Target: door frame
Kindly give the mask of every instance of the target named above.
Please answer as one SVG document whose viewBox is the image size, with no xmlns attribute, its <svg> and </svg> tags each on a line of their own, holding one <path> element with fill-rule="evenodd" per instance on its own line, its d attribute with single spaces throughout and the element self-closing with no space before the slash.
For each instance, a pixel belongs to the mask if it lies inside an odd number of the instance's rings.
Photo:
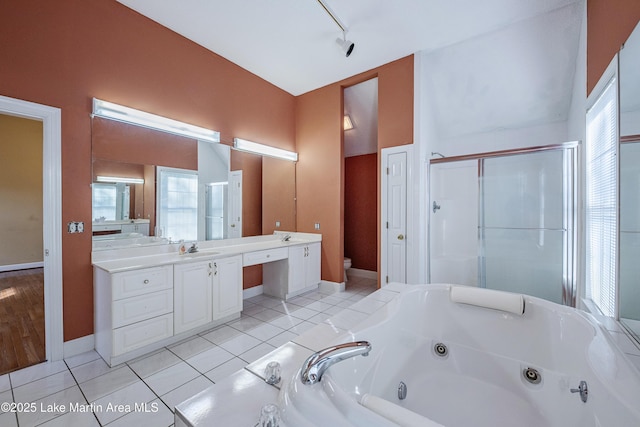
<svg viewBox="0 0 640 427">
<path fill-rule="evenodd" d="M 413 259 L 410 254 L 414 253 L 417 247 L 418 234 L 414 228 L 413 214 L 414 210 L 413 189 L 413 183 L 414 179 L 413 172 L 414 168 L 413 161 L 413 145 L 404 145 L 395 147 L 383 148 L 381 152 L 380 189 L 381 194 L 380 209 L 380 287 L 386 286 L 386 279 L 388 268 L 387 248 L 389 243 L 385 224 L 388 218 L 387 212 L 388 194 L 387 188 L 388 184 L 388 176 L 386 172 L 390 155 L 406 152 L 407 181 L 406 182 L 406 248 L 405 263 L 406 267 L 405 280 L 409 283 L 411 278 L 416 277 L 412 270 L 416 266 L 409 266 L 413 264 Z"/>
<path fill-rule="evenodd" d="M 43 227 L 44 283 L 45 331 L 45 354 L 48 361 L 62 360 L 64 343 L 63 328 L 62 262 L 62 207 L 61 196 L 62 192 L 61 175 L 61 110 L 58 108 L 7 97 L 0 95 L 0 113 L 39 121 L 43 122 Z"/>
</svg>

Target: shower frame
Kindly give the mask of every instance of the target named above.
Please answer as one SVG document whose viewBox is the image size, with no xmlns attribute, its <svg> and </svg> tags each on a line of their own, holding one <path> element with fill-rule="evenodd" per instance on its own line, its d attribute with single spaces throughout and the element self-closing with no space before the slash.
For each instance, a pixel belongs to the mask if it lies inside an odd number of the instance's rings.
<svg viewBox="0 0 640 427">
<path fill-rule="evenodd" d="M 578 149 L 580 145 L 580 141 L 563 142 L 565 143 L 502 150 L 430 159 L 427 166 L 427 175 L 431 181 L 431 165 L 472 160 L 478 160 L 478 173 L 477 177 L 478 197 L 478 287 L 486 287 L 485 278 L 484 229 L 482 181 L 484 174 L 484 163 L 486 159 L 551 151 L 562 151 L 563 173 L 563 219 L 562 282 L 562 304 L 575 307 L 577 299 L 577 250 L 578 244 L 576 231 L 578 222 L 577 211 L 577 203 Z M 431 210 L 429 209 L 428 241 L 431 242 Z M 431 249 L 429 249 L 428 270 L 429 282 L 431 277 Z M 428 209 L 431 207 L 432 199 L 430 193 Z"/>
</svg>

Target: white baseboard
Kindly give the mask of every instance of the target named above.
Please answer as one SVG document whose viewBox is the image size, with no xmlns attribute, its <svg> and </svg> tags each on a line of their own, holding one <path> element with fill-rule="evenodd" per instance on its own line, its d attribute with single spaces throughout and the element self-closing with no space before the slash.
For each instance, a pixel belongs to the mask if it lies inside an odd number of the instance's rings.
<svg viewBox="0 0 640 427">
<path fill-rule="evenodd" d="M 342 282 L 341 283 L 322 280 L 321 281 L 318 286 L 318 289 L 320 292 L 327 293 L 341 292 L 345 291 L 345 284 L 346 283 Z"/>
<path fill-rule="evenodd" d="M 247 299 L 256 296 L 263 294 L 263 285 L 259 285 L 246 289 L 243 290 L 243 299 Z"/>
<path fill-rule="evenodd" d="M 36 268 L 40 268 L 44 267 L 44 263 L 42 262 L 34 262 L 30 263 L 25 263 L 9 265 L 1 265 L 0 268 L 0 272 L 14 271 L 19 270 L 31 269 Z"/>
<path fill-rule="evenodd" d="M 73 340 L 64 342 L 63 347 L 63 357 L 67 358 L 90 351 L 95 348 L 95 338 L 93 334 Z"/>
<path fill-rule="evenodd" d="M 366 270 L 354 268 L 351 268 L 347 269 L 347 275 L 350 276 L 366 278 L 371 279 L 377 279 L 378 275 L 379 274 L 375 271 Z"/>
</svg>

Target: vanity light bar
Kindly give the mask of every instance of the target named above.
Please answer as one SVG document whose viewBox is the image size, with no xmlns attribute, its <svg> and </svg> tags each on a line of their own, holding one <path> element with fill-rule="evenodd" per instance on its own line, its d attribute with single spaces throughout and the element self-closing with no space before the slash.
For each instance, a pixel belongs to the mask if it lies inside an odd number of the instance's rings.
<svg viewBox="0 0 640 427">
<path fill-rule="evenodd" d="M 234 148 L 238 150 L 282 159 L 296 162 L 298 159 L 298 153 L 285 150 L 269 146 L 246 140 L 238 138 L 234 138 Z"/>
<path fill-rule="evenodd" d="M 93 99 L 93 116 L 102 117 L 108 119 L 137 125 L 178 135 L 215 143 L 220 143 L 220 133 L 212 130 L 200 127 L 128 107 L 94 98 Z"/>
<path fill-rule="evenodd" d="M 138 178 L 117 177 L 105 176 L 97 176 L 96 179 L 97 182 L 116 183 L 121 183 L 140 184 L 144 184 L 144 179 Z"/>
</svg>

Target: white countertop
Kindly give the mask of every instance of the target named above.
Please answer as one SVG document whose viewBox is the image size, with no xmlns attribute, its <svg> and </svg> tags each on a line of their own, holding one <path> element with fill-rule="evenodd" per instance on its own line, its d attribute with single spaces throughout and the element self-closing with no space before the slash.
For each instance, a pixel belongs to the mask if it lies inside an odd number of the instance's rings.
<svg viewBox="0 0 640 427">
<path fill-rule="evenodd" d="M 263 236 L 256 236 L 234 239 L 211 241 L 198 241 L 198 253 L 179 255 L 178 250 L 179 244 L 170 244 L 158 246 L 126 248 L 96 251 L 92 252 L 92 265 L 109 273 L 114 273 L 163 265 L 198 261 L 204 259 L 214 259 L 263 250 L 307 244 L 322 241 L 322 234 L 287 232 L 276 232 L 276 234 Z M 280 239 L 283 234 L 291 234 L 291 240 L 284 242 Z M 188 248 L 191 243 L 187 243 Z"/>
</svg>

